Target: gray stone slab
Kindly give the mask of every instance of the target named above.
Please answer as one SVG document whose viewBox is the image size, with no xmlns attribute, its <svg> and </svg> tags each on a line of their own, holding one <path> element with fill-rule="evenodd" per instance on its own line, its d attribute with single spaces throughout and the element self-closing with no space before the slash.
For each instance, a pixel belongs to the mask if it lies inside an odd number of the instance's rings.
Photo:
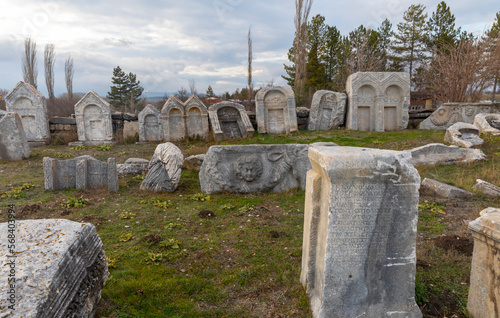
<svg viewBox="0 0 500 318">
<path fill-rule="evenodd" d="M 256 119 L 259 133 L 278 134 L 286 134 L 298 131 L 297 119 L 294 92 L 290 88 L 282 86 L 276 87 L 266 87 L 259 90 L 255 97 L 256 103 Z"/>
<path fill-rule="evenodd" d="M 329 130 L 337 128 L 344 122 L 347 94 L 326 90 L 317 90 L 313 96 L 307 129 L 310 131 L 321 130 Z"/>
<path fill-rule="evenodd" d="M 192 95 L 186 102 L 182 102 L 173 94 L 165 103 L 161 111 L 163 122 L 163 141 L 177 141 L 188 137 L 206 139 L 209 133 L 208 113 L 206 107 L 200 99 L 196 95 Z"/>
<path fill-rule="evenodd" d="M 65 117 L 52 117 L 54 118 L 50 118 L 49 123 L 52 124 L 71 125 L 76 125 L 76 120 L 75 118 Z"/>
<path fill-rule="evenodd" d="M 300 188 L 305 189 L 305 178 L 307 170 L 311 168 L 307 155 L 308 145 L 287 144 L 285 145 L 241 145 L 211 146 L 206 155 L 199 174 L 201 189 L 203 193 L 210 193 L 222 191 L 237 193 L 263 192 L 268 191 L 279 192 L 294 188 Z"/>
<path fill-rule="evenodd" d="M 481 103 L 446 103 L 442 105 L 427 118 L 419 124 L 419 129 L 429 129 L 444 130 L 448 128 L 452 125 L 458 122 L 463 122 L 472 124 L 476 115 L 482 113 L 500 113 L 500 103 L 483 102 Z"/>
<path fill-rule="evenodd" d="M 480 179 L 476 179 L 476 183 L 474 186 L 474 188 L 482 192 L 483 194 L 491 196 L 500 196 L 500 187 L 497 186 Z"/>
<path fill-rule="evenodd" d="M 415 166 L 424 165 L 447 164 L 451 164 L 472 162 L 480 160 L 486 160 L 486 155 L 479 149 L 466 149 L 455 146 L 447 146 L 443 144 L 435 143 L 415 148 L 410 150 L 412 157 L 411 161 Z"/>
<path fill-rule="evenodd" d="M 194 155 L 190 156 L 185 159 L 185 164 L 188 168 L 189 169 L 200 171 L 202 165 L 206 155 L 204 154 L 197 154 L 199 155 Z"/>
<path fill-rule="evenodd" d="M 245 109 L 242 105 L 228 101 L 224 101 L 210 106 L 208 112 L 212 128 L 214 139 L 218 141 L 223 140 L 228 140 L 238 138 L 248 138 L 253 136 L 254 130 Z"/>
<path fill-rule="evenodd" d="M 155 141 L 159 141 L 163 140 L 163 122 L 161 113 L 154 105 L 148 104 L 139 114 L 139 141 L 142 142 Z"/>
<path fill-rule="evenodd" d="M 149 163 L 149 160 L 140 158 L 130 158 L 126 160 L 124 164 L 117 164 L 117 171 L 118 175 L 135 175 L 142 174 L 146 172 L 147 172 L 147 168 Z"/>
<path fill-rule="evenodd" d="M 49 317 L 54 318 L 77 317 L 93 317 L 99 300 L 101 296 L 101 291 L 108 277 L 108 267 L 102 243 L 93 225 L 59 219 L 41 219 L 16 221 L 15 235 L 16 239 L 15 249 L 17 258 L 15 269 L 16 273 L 15 290 L 16 296 L 15 317 Z M 0 316 L 5 317 L 11 312 L 8 307 L 9 291 L 7 279 L 10 270 L 10 266 L 1 266 L 0 271 L 6 283 L 0 285 Z M 0 240 L 0 253 L 5 256 L 10 255 L 7 239 Z M 4 233 L 8 233 L 8 223 L 0 223 L 0 230 Z"/>
<path fill-rule="evenodd" d="M 139 136 L 140 129 L 139 122 L 135 121 L 124 121 L 123 126 L 123 140 L 132 139 L 136 138 L 136 136 Z"/>
<path fill-rule="evenodd" d="M 425 178 L 422 182 L 422 188 L 432 192 L 442 197 L 449 198 L 469 198 L 475 195 L 470 192 L 448 184 L 432 179 Z"/>
<path fill-rule="evenodd" d="M 140 187 L 143 190 L 149 190 L 159 192 L 163 191 L 172 192 L 176 190 L 181 176 L 181 169 L 183 162 L 183 156 L 181 150 L 172 143 L 168 142 L 157 146 L 148 166 L 148 171 Z"/>
<path fill-rule="evenodd" d="M 111 115 L 111 109 L 110 104 L 93 91 L 90 91 L 80 99 L 75 105 L 75 114 L 79 141 L 86 145 L 91 143 L 100 144 L 104 142 L 111 142 L 113 138 L 113 131 Z"/>
<path fill-rule="evenodd" d="M 473 148 L 476 146 L 482 145 L 484 142 L 479 136 L 479 129 L 475 125 L 466 123 L 459 122 L 454 124 L 447 129 L 445 134 L 444 141 L 456 146 L 468 148 Z"/>
<path fill-rule="evenodd" d="M 480 132 L 487 135 L 500 136 L 500 113 L 493 114 L 483 113 L 475 115 L 473 124 L 480 130 Z"/>
<path fill-rule="evenodd" d="M 423 317 L 415 301 L 416 243 L 420 178 L 417 171 L 410 162 L 410 154 L 406 152 L 362 148 L 327 146 L 314 146 L 309 149 L 309 158 L 313 168 L 307 172 L 301 281 L 305 287 L 311 303 L 313 317 L 337 317 L 341 318 L 370 317 Z"/>
<path fill-rule="evenodd" d="M 30 156 L 30 150 L 22 124 L 21 120 L 17 113 L 6 113 L 0 120 L 0 160 L 21 160 Z"/>
</svg>

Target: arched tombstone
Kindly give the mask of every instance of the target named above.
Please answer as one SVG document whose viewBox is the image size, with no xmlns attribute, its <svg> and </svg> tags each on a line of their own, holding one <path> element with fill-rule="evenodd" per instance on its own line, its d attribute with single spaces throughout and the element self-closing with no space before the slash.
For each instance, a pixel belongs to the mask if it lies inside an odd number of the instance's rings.
<svg viewBox="0 0 500 318">
<path fill-rule="evenodd" d="M 162 121 L 162 117 L 160 111 L 153 105 L 149 104 L 140 112 L 138 116 L 139 126 L 139 142 L 157 141 L 161 141 L 163 138 Z"/>
<path fill-rule="evenodd" d="M 253 136 L 254 130 L 248 116 L 243 106 L 234 102 L 224 101 L 210 106 L 208 112 L 215 140 L 225 140 L 239 138 L 247 138 Z"/>
<path fill-rule="evenodd" d="M 92 145 L 112 143 L 113 133 L 110 104 L 93 91 L 89 91 L 86 95 L 79 100 L 75 105 L 75 113 L 78 137 L 78 142 L 73 144 L 81 144 Z"/>
<path fill-rule="evenodd" d="M 175 96 L 171 96 L 164 105 L 161 111 L 163 118 L 164 141 L 175 141 L 190 137 L 194 138 L 199 137 L 205 140 L 208 135 L 209 129 L 207 108 L 196 95 L 193 95 L 184 103 Z"/>
<path fill-rule="evenodd" d="M 187 117 L 186 120 L 187 135 L 192 138 L 199 137 L 202 139 L 206 139 L 208 135 L 209 131 L 208 118 L 208 112 L 206 107 L 200 99 L 196 95 L 192 95 L 184 104 L 185 113 Z"/>
<path fill-rule="evenodd" d="M 256 96 L 256 117 L 259 133 L 280 134 L 285 134 L 298 131 L 295 103 L 295 99 L 293 91 L 286 87 L 280 86 L 278 87 L 269 87 L 261 89 Z"/>
<path fill-rule="evenodd" d="M 29 84 L 20 81 L 16 85 L 5 97 L 6 107 L 7 112 L 14 112 L 18 114 L 21 119 L 27 140 L 30 146 L 37 146 L 47 144 L 50 138 L 50 134 L 48 122 L 46 102 L 44 96 L 34 87 Z"/>
<path fill-rule="evenodd" d="M 317 90 L 313 96 L 309 117 L 308 126 L 308 130 L 312 131 L 317 130 L 328 130 L 336 128 L 344 122 L 346 98 L 345 94 L 327 90 Z"/>
</svg>

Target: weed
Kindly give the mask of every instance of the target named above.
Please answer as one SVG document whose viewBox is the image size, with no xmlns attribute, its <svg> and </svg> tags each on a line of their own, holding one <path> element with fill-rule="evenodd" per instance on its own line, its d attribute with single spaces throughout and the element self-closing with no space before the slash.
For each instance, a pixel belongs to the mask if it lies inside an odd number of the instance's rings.
<svg viewBox="0 0 500 318">
<path fill-rule="evenodd" d="M 169 223 L 169 224 L 164 226 L 165 229 L 171 229 L 175 228 L 179 226 L 181 226 L 181 224 L 179 223 Z"/>
<path fill-rule="evenodd" d="M 15 187 L 5 192 L 0 192 L 0 197 L 7 197 L 13 199 L 19 199 L 23 197 L 23 191 L 27 191 L 31 190 L 36 187 L 35 186 L 34 184 L 30 184 L 26 183 L 21 186 Z"/>
<path fill-rule="evenodd" d="M 95 149 L 99 151 L 110 151 L 111 149 L 111 145 L 109 144 L 102 144 L 100 145 L 95 145 L 94 148 Z"/>
<path fill-rule="evenodd" d="M 221 207 L 222 210 L 232 210 L 236 207 L 232 204 L 228 203 L 224 204 Z"/>
<path fill-rule="evenodd" d="M 187 197 L 194 201 L 209 201 L 210 199 L 210 195 L 208 194 L 202 193 L 198 193 L 189 196 Z"/>
<path fill-rule="evenodd" d="M 163 259 L 164 257 L 165 256 L 161 253 L 158 253 L 148 252 L 148 256 L 146 260 L 145 258 L 145 262 L 149 265 L 159 265 Z"/>
<path fill-rule="evenodd" d="M 161 198 L 156 197 L 152 198 L 146 199 L 139 201 L 139 203 L 148 204 L 159 207 L 165 209 L 166 209 L 174 204 L 169 200 L 165 200 Z"/>
<path fill-rule="evenodd" d="M 88 147 L 84 145 L 77 145 L 69 148 L 76 151 L 78 151 L 84 150 L 88 149 Z"/>
<path fill-rule="evenodd" d="M 430 202 L 427 200 L 423 201 L 425 202 L 419 204 L 419 207 L 421 211 L 426 212 L 438 213 L 441 214 L 446 215 L 446 212 L 444 211 L 445 205 L 441 203 L 437 202 Z"/>
<path fill-rule="evenodd" d="M 59 158 L 69 158 L 74 156 L 70 153 L 62 152 L 55 152 L 51 154 L 53 155 L 52 156 Z"/>
<path fill-rule="evenodd" d="M 118 238 L 120 242 L 126 242 L 131 240 L 133 236 L 133 234 L 131 233 L 124 233 L 122 234 L 121 234 Z"/>
<path fill-rule="evenodd" d="M 166 248 L 179 249 L 179 241 L 174 239 L 168 239 L 160 242 L 159 245 Z"/>
<path fill-rule="evenodd" d="M 66 208 L 76 207 L 78 208 L 85 207 L 88 202 L 88 200 L 81 197 L 77 198 L 74 198 L 70 196 L 68 196 L 68 198 L 66 202 L 62 202 L 61 205 Z"/>
<path fill-rule="evenodd" d="M 112 258 L 108 256 L 106 256 L 106 258 L 108 265 L 109 268 L 115 268 L 116 263 L 117 259 L 116 258 Z"/>
<path fill-rule="evenodd" d="M 119 218 L 122 219 L 131 219 L 135 218 L 136 214 L 131 212 L 123 212 L 119 214 Z"/>
<path fill-rule="evenodd" d="M 239 212 L 247 212 L 252 210 L 256 207 L 254 205 L 250 204 L 246 204 L 244 205 L 239 208 L 238 209 Z"/>
</svg>

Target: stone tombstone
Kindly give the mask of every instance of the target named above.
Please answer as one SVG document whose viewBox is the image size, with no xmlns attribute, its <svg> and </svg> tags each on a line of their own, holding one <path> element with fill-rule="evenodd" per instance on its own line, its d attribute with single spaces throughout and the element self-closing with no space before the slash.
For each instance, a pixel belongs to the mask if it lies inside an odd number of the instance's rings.
<svg viewBox="0 0 500 318">
<path fill-rule="evenodd" d="M 474 117 L 474 121 L 473 124 L 479 129 L 481 133 L 496 136 L 500 136 L 500 113 L 494 114 L 480 113 Z"/>
<path fill-rule="evenodd" d="M 118 177 L 116 163 L 114 158 L 108 158 L 107 162 L 102 162 L 88 155 L 84 155 L 73 159 L 64 160 L 60 160 L 47 157 L 43 157 L 43 165 L 46 190 L 56 190 L 69 188 L 84 189 L 98 188 L 107 185 L 109 191 L 118 191 L 119 187 L 118 182 Z"/>
<path fill-rule="evenodd" d="M 6 108 L 7 112 L 16 112 L 21 119 L 27 140 L 31 146 L 40 146 L 48 143 L 50 139 L 49 123 L 48 122 L 46 101 L 43 95 L 34 87 L 29 84 L 22 82 L 18 82 L 14 88 L 5 96 Z"/>
<path fill-rule="evenodd" d="M 307 129 L 310 131 L 321 130 L 330 130 L 339 127 L 344 121 L 346 101 L 346 94 L 325 90 L 317 90 L 313 96 Z"/>
<path fill-rule="evenodd" d="M 254 130 L 245 109 L 242 105 L 228 101 L 222 101 L 224 102 L 217 103 L 209 107 L 208 112 L 215 140 L 219 141 L 222 140 L 226 140 L 238 138 L 248 138 L 253 136 Z"/>
<path fill-rule="evenodd" d="M 476 115 L 483 113 L 488 114 L 500 114 L 500 103 L 483 102 L 479 103 L 446 103 L 442 105 L 437 109 L 427 118 L 419 124 L 419 129 L 428 129 L 445 130 L 455 123 L 460 122 L 468 123 L 472 124 Z"/>
<path fill-rule="evenodd" d="M 196 95 L 193 95 L 184 103 L 173 94 L 165 103 L 161 111 L 163 122 L 163 140 L 168 141 L 177 141 L 189 137 L 198 137 L 205 139 L 208 137 L 209 129 L 207 108 Z"/>
<path fill-rule="evenodd" d="M 79 142 L 88 145 L 94 145 L 107 143 L 111 143 L 113 138 L 113 130 L 110 104 L 93 91 L 90 91 L 80 99 L 75 105 L 75 115 Z"/>
<path fill-rule="evenodd" d="M 163 136 L 162 119 L 161 113 L 154 105 L 148 104 L 139 114 L 138 118 L 139 124 L 139 141 L 142 142 L 155 141 L 159 141 L 163 140 Z"/>
<path fill-rule="evenodd" d="M 447 129 L 445 134 L 444 141 L 456 146 L 468 148 L 473 148 L 476 146 L 482 145 L 484 141 L 479 137 L 479 130 L 476 126 L 472 124 L 459 122 L 454 124 Z"/>
<path fill-rule="evenodd" d="M 102 242 L 97 233 L 94 225 L 62 219 L 42 219 L 38 220 L 22 220 L 16 221 L 15 233 L 17 258 L 15 284 L 16 303 L 13 317 L 94 317 L 97 306 L 101 296 L 101 291 L 109 275 L 107 262 Z M 0 266 L 1 275 L 5 278 L 5 284 L 0 285 L 0 305 L 2 317 L 10 316 L 8 296 L 10 291 L 7 282 L 7 278 L 11 269 L 9 266 Z M 0 251 L 7 265 L 7 256 L 11 255 L 7 239 L 1 239 L 0 244 Z M 12 229 L 12 223 L 0 223 L 0 228 L 3 233 L 8 233 L 8 229 Z"/>
<path fill-rule="evenodd" d="M 472 232 L 474 244 L 471 269 L 470 284 L 467 307 L 472 317 L 495 318 L 500 316 L 499 299 L 500 301 L 500 282 L 499 278 L 500 274 L 500 209 L 494 208 L 488 208 L 480 212 L 481 217 L 469 223 L 469 228 Z"/>
<path fill-rule="evenodd" d="M 21 120 L 17 113 L 7 113 L 0 119 L 0 160 L 19 160 L 30 157 L 30 150 Z"/>
<path fill-rule="evenodd" d="M 409 121 L 410 91 L 410 78 L 408 73 L 404 72 L 358 72 L 349 76 L 346 84 L 346 88 L 348 99 L 348 108 L 347 113 L 346 128 L 351 130 L 372 131 L 393 131 L 406 129 Z"/>
<path fill-rule="evenodd" d="M 175 191 L 179 183 L 181 175 L 181 169 L 184 159 L 181 151 L 175 144 L 168 142 L 160 144 L 157 146 L 148 166 L 148 171 L 139 189 L 160 192 L 164 191 L 171 192 Z"/>
<path fill-rule="evenodd" d="M 410 162 L 409 152 L 349 147 L 317 146 L 309 148 L 309 156 L 312 166 L 307 175 L 301 280 L 309 297 L 314 317 L 375 317 L 422 317 L 421 313 L 415 301 L 416 243 L 420 178 L 417 171 Z"/>
<path fill-rule="evenodd" d="M 305 177 L 310 165 L 307 155 L 308 145 L 287 144 L 285 145 L 239 145 L 211 146 L 206 155 L 199 174 L 201 189 L 203 193 L 210 193 L 224 191 L 235 193 L 246 193 L 272 191 L 279 192 L 294 188 L 305 188 Z"/>
<path fill-rule="evenodd" d="M 286 134 L 298 131 L 294 92 L 292 90 L 283 86 L 279 86 L 277 87 L 267 87 L 259 90 L 256 96 L 256 119 L 259 133 L 280 134 Z"/>
</svg>

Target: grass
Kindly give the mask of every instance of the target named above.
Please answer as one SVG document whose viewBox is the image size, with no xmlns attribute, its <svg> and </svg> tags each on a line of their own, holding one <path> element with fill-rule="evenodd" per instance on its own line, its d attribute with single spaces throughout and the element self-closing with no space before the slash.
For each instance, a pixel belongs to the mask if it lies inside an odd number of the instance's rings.
<svg viewBox="0 0 500 318">
<path fill-rule="evenodd" d="M 103 290 L 96 317 L 311 317 L 308 299 L 299 281 L 301 267 L 304 200 L 304 191 L 292 190 L 281 193 L 236 194 L 218 193 L 207 196 L 200 192 L 198 172 L 183 169 L 178 189 L 172 193 L 154 193 L 138 190 L 142 179 L 139 175 L 120 178 L 120 191 L 67 189 L 60 191 L 44 191 L 42 157 L 72 158 L 87 154 L 104 161 L 113 156 L 119 164 L 131 157 L 150 159 L 156 144 L 118 144 L 105 151 L 93 147 L 73 148 L 64 145 L 33 148 L 29 159 L 17 162 L 0 162 L 0 193 L 11 193 L 0 198 L 0 209 L 5 212 L 9 203 L 16 204 L 18 219 L 61 218 L 94 223 L 110 261 L 110 277 Z M 480 195 L 469 202 L 448 202 L 424 193 L 421 202 L 418 230 L 417 254 L 419 262 L 416 279 L 417 298 L 425 317 L 465 316 L 471 256 L 436 246 L 435 240 L 444 235 L 459 233 L 466 239 L 470 239 L 464 220 L 474 220 L 481 209 L 491 206 L 500 206 L 500 201 Z M 211 144 L 254 144 L 334 142 L 342 146 L 351 146 L 401 150 L 442 141 L 445 132 L 411 130 L 385 133 L 335 130 L 322 132 L 302 131 L 292 135 L 272 136 L 255 133 L 253 138 L 228 142 L 189 140 L 176 143 L 186 156 L 206 152 Z M 472 192 L 476 177 L 500 185 L 500 137 L 488 137 L 481 149 L 489 156 L 487 161 L 465 165 L 418 167 L 421 176 L 448 182 Z M 68 197 L 87 199 L 85 206 L 65 208 Z M 22 188 L 21 193 L 7 192 Z M 444 213 L 435 213 L 440 206 Z M 0 221 L 6 221 L 4 212 Z"/>
</svg>

